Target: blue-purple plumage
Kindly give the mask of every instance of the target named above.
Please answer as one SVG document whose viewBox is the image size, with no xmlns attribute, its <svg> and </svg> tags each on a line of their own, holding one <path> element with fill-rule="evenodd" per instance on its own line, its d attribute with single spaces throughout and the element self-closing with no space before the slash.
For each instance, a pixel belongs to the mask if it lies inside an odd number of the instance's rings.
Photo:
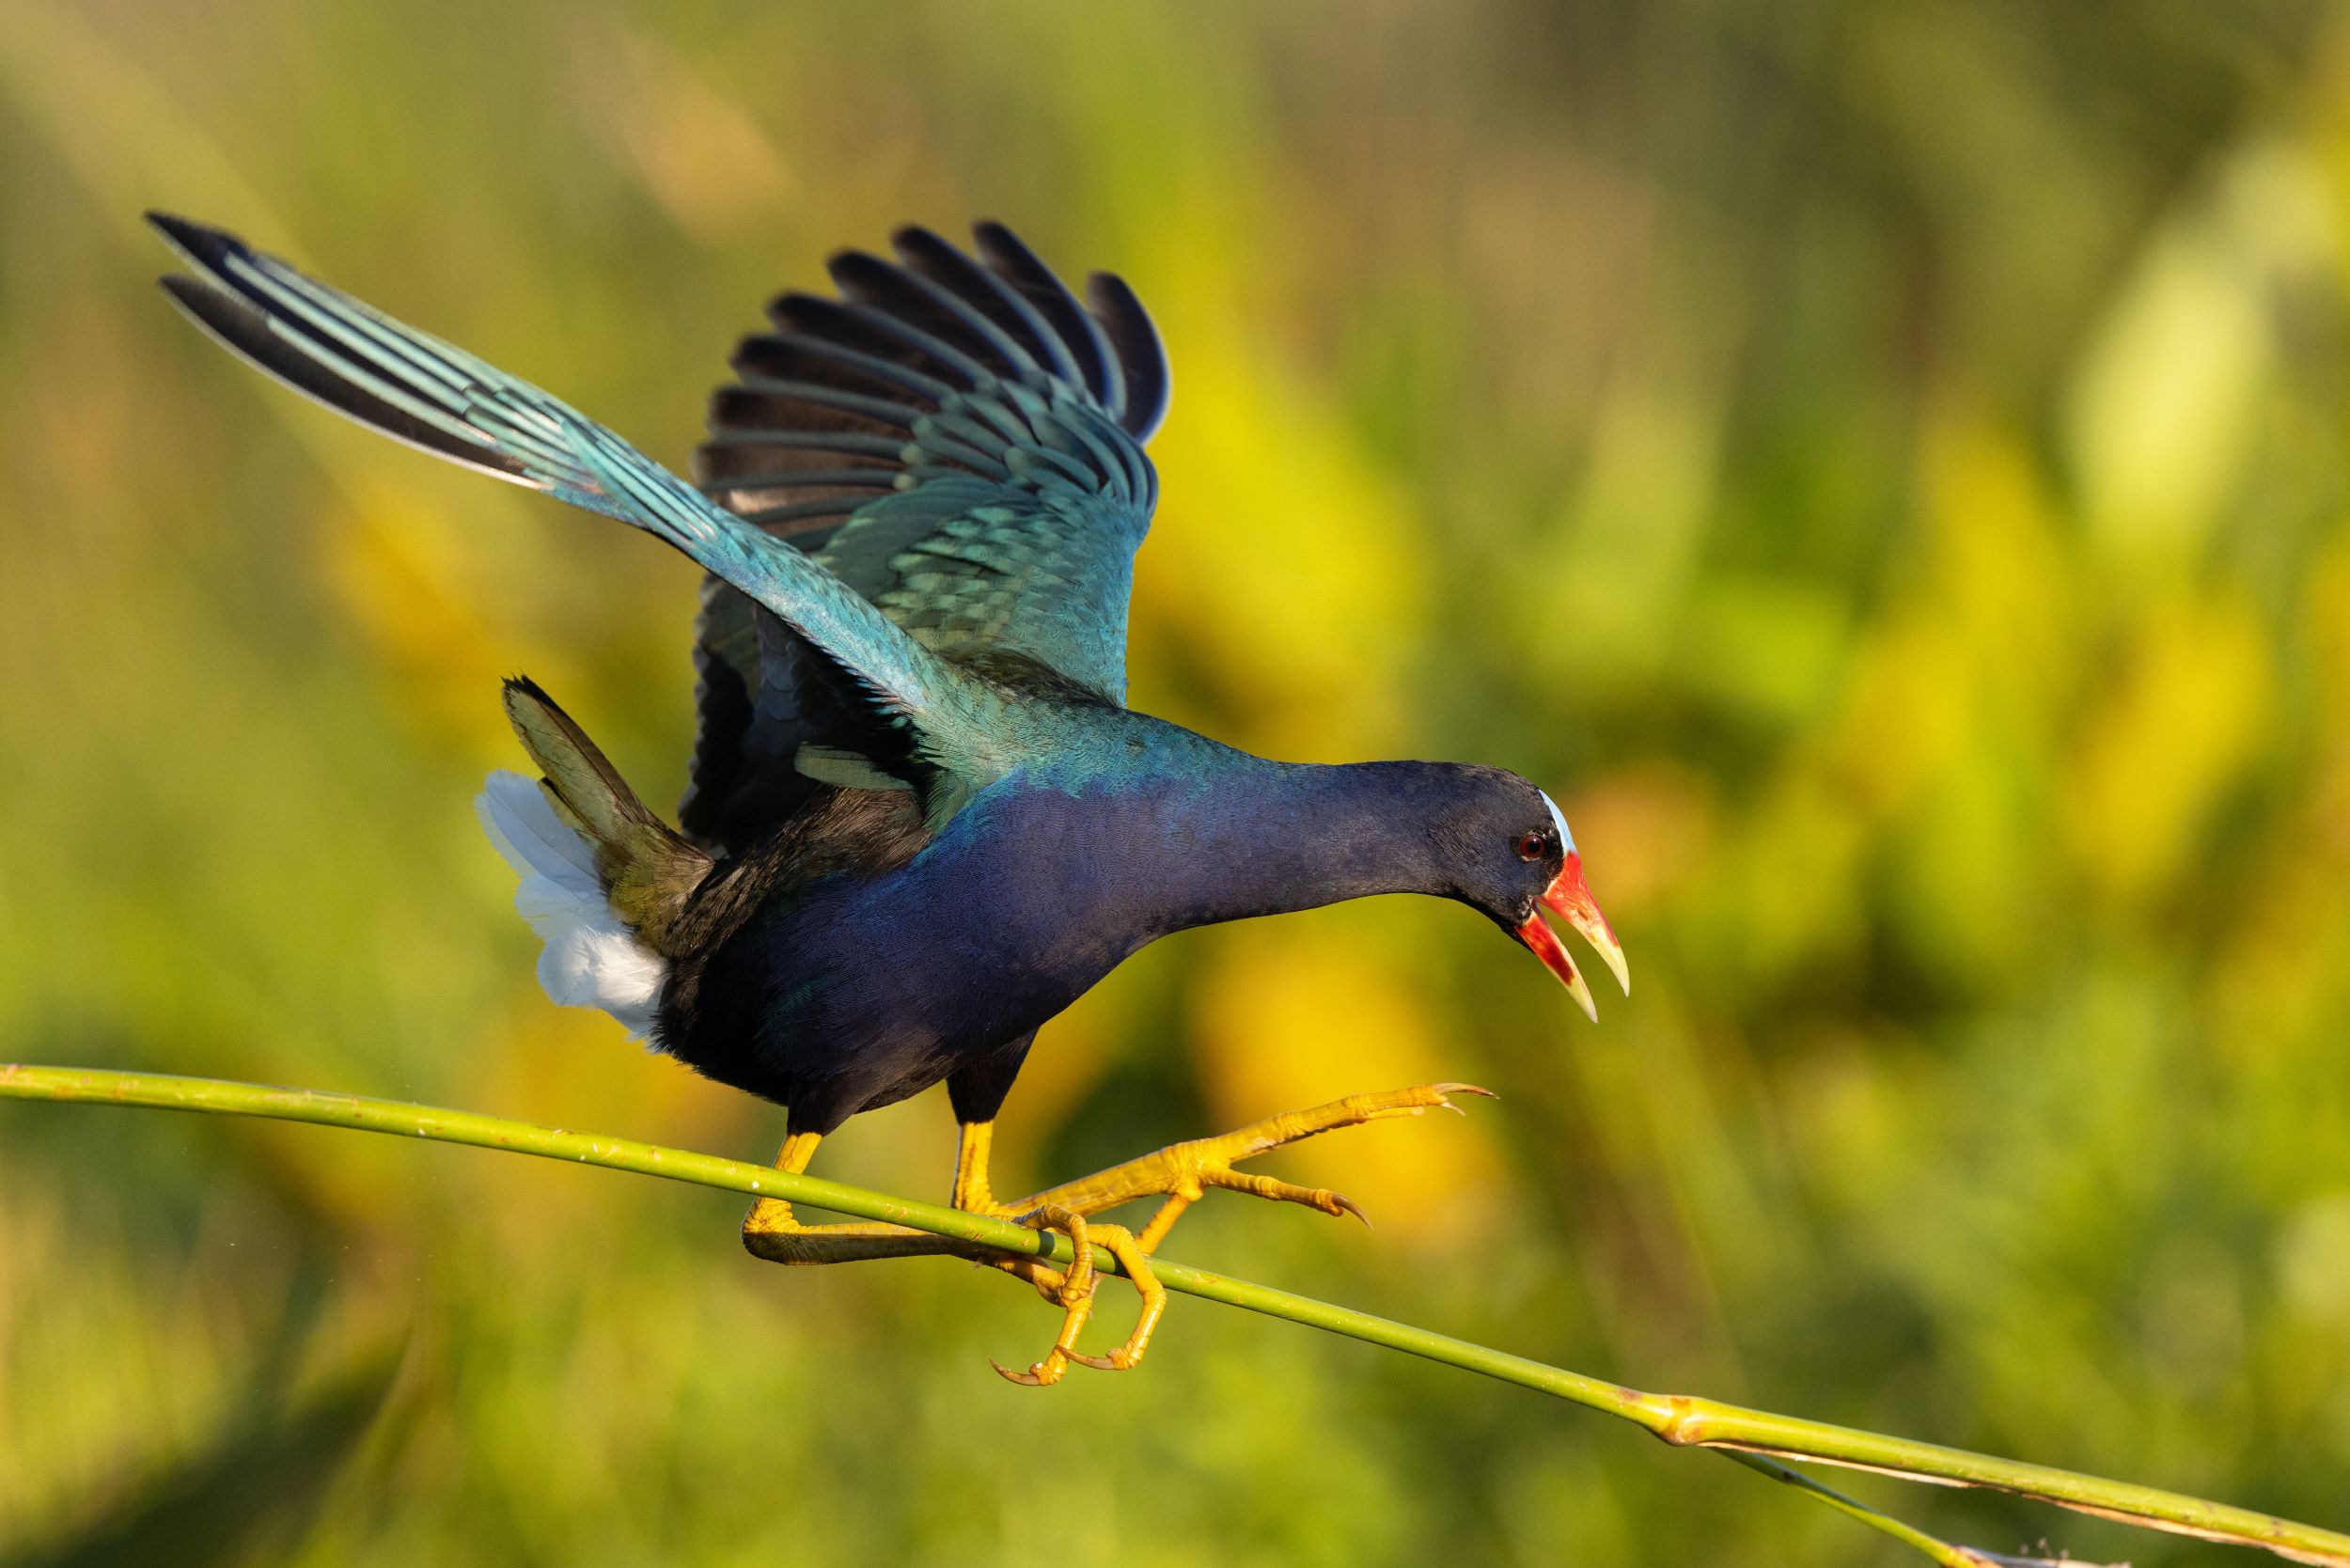
<svg viewBox="0 0 2350 1568">
<path fill-rule="evenodd" d="M 1165 413 L 1168 380 L 1158 338 L 1130 289 L 1097 276 L 1083 306 L 1007 229 L 981 225 L 976 259 L 922 229 L 901 232 L 897 264 L 853 253 L 833 264 L 842 300 L 785 294 L 734 356 L 741 381 L 717 396 L 697 492 L 549 395 L 198 225 L 155 220 L 202 277 L 167 279 L 174 299 L 231 349 L 337 411 L 431 451 L 653 532 L 713 574 L 697 639 L 703 725 L 682 839 L 646 812 L 588 741 L 534 686 L 509 687 L 519 732 L 546 775 L 550 816 L 508 789 L 494 819 L 540 843 L 567 823 L 583 843 L 540 855 L 558 881 L 588 863 L 661 980 L 656 1042 L 703 1073 L 788 1105 L 794 1129 L 825 1133 L 848 1116 L 946 1080 L 963 1121 L 991 1119 L 1038 1028 L 1142 945 L 1180 930 L 1389 891 L 1445 896 L 1479 909 L 1581 986 L 1538 912 L 1580 887 L 1579 861 L 1554 806 L 1527 781 L 1495 769 L 1420 761 L 1310 767 L 1268 761 L 1124 708 L 1126 610 L 1134 553 L 1148 527 L 1158 481 L 1140 447 Z"/>
</svg>

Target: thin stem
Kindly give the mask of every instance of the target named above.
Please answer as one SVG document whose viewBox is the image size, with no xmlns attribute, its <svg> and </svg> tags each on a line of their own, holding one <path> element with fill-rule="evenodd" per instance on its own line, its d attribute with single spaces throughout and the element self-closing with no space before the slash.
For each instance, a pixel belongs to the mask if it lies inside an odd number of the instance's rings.
<svg viewBox="0 0 2350 1568">
<path fill-rule="evenodd" d="M 1480 1373 L 1617 1416 L 1673 1444 L 1833 1464 L 1916 1480 L 2004 1491 L 2122 1522 L 2212 1541 L 2260 1546 L 2298 1562 L 2350 1568 L 2350 1535 L 2160 1489 L 1687 1396 L 1653 1394 L 1279 1290 L 1163 1260 L 1153 1269 L 1167 1290 L 1221 1302 Z M 193 1077 L 24 1064 L 0 1064 L 0 1097 L 125 1105 L 262 1117 L 403 1135 L 621 1169 L 905 1226 L 981 1248 L 1066 1262 L 1072 1254 L 1064 1238 L 1001 1220 L 728 1159 L 489 1116 L 381 1099 Z M 1117 1273 L 1116 1259 L 1097 1247 L 1096 1268 Z"/>
<path fill-rule="evenodd" d="M 1857 1521 L 1890 1537 L 1946 1568 L 2057 1568 L 2049 1560 L 2002 1555 L 1948 1543 L 1872 1508 L 1800 1471 L 1768 1458 L 1738 1450 L 1723 1449 L 1715 1451 L 1791 1487 Z M 2063 1568 L 2096 1568 L 2068 1560 Z"/>
</svg>

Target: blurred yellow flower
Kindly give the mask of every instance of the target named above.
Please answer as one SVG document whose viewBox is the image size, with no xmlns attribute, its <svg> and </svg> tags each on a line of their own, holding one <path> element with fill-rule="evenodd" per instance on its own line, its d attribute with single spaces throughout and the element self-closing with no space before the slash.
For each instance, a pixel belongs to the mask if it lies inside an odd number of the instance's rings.
<svg viewBox="0 0 2350 1568">
<path fill-rule="evenodd" d="M 2126 903 L 2162 890 L 2181 871 L 2223 792 L 2237 780 L 2263 739 L 2272 681 L 2268 637 L 2252 607 L 2237 597 L 2215 594 L 2199 599 L 2174 599 L 2158 605 L 2132 639 L 2116 680 L 2092 711 L 2070 771 L 2065 801 L 2068 839 L 2094 886 Z"/>
</svg>

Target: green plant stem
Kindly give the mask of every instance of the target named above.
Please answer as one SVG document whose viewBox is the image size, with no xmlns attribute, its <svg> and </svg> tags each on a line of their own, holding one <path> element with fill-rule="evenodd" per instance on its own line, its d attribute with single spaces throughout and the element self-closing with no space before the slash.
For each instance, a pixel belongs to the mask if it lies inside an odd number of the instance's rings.
<svg viewBox="0 0 2350 1568">
<path fill-rule="evenodd" d="M 2350 1535 L 2164 1490 L 1688 1396 L 1650 1393 L 1331 1304 L 1165 1260 L 1153 1268 L 1167 1289 L 1311 1326 L 1528 1388 L 1632 1421 L 1670 1444 L 1822 1462 L 1916 1480 L 2004 1491 L 2106 1518 L 2217 1542 L 2261 1546 L 2295 1561 L 2350 1568 Z M 910 1227 L 985 1249 L 1068 1261 L 1066 1239 L 1012 1223 L 744 1162 L 478 1114 L 373 1098 L 184 1076 L 24 1064 L 0 1064 L 0 1098 L 121 1105 L 254 1116 L 403 1135 L 626 1170 Z M 1116 1259 L 1096 1247 L 1096 1268 L 1117 1273 Z M 1794 1471 L 1794 1484 L 1826 1491 Z"/>
<path fill-rule="evenodd" d="M 1989 1559 L 1975 1549 L 1952 1544 L 1884 1514 L 1792 1467 L 1766 1457 L 1734 1450 L 1723 1450 L 1723 1456 L 1801 1492 L 1830 1508 L 1891 1537 L 1945 1568 L 1983 1568 Z"/>
<path fill-rule="evenodd" d="M 1890 1537 L 1946 1568 L 2098 1568 L 2072 1559 L 2060 1564 L 2047 1559 L 2009 1556 L 1948 1543 L 1873 1509 L 1800 1471 L 1759 1454 L 1734 1449 L 1713 1450 L 1793 1488 L 1836 1511 Z"/>
</svg>

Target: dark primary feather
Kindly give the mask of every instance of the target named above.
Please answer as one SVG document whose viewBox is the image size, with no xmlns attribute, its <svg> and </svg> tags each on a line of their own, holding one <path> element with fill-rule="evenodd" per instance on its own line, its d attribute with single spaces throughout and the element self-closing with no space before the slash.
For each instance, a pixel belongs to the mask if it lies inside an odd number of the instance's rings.
<svg viewBox="0 0 2350 1568">
<path fill-rule="evenodd" d="M 1115 414 L 1123 408 L 1122 376 L 1105 334 L 1060 280 L 1018 237 L 1001 224 L 986 221 L 975 226 L 974 238 L 979 256 L 991 271 L 1030 305 L 1070 353 L 1076 371 L 1075 381 L 1102 406 Z"/>
<path fill-rule="evenodd" d="M 407 443 L 473 468 L 514 480 L 522 478 L 519 465 L 489 447 L 459 438 L 325 370 L 314 357 L 290 348 L 272 333 L 268 317 L 245 298 L 184 276 L 168 276 L 161 282 L 173 300 L 222 342 L 282 382 L 328 407 Z M 189 236 L 199 243 L 214 238 L 198 232 Z"/>
<path fill-rule="evenodd" d="M 1171 395 L 1171 380 L 1161 338 L 1137 296 L 1121 277 L 1098 272 L 1088 280 L 1090 309 L 1105 330 L 1123 378 L 1121 419 L 1124 426 L 1139 441 L 1147 441 L 1164 419 Z"/>
<path fill-rule="evenodd" d="M 738 379 L 715 391 L 696 476 L 707 492 L 739 515 L 810 553 L 936 654 L 1073 686 L 1100 700 L 1123 701 L 1126 609 L 1132 557 L 1149 525 L 1157 480 L 1140 447 L 1165 415 L 1169 384 L 1162 343 L 1131 289 L 1104 274 L 1091 279 L 1089 310 L 1008 228 L 979 224 L 975 258 L 926 228 L 903 228 L 892 239 L 896 260 L 848 251 L 828 264 L 839 298 L 786 292 L 769 306 L 772 330 L 744 337 L 730 359 Z M 697 629 L 699 729 L 682 823 L 699 842 L 736 848 L 830 781 L 894 782 L 902 741 L 858 726 L 858 705 L 834 700 L 832 671 L 740 594 L 714 579 L 706 583 Z"/>
</svg>

